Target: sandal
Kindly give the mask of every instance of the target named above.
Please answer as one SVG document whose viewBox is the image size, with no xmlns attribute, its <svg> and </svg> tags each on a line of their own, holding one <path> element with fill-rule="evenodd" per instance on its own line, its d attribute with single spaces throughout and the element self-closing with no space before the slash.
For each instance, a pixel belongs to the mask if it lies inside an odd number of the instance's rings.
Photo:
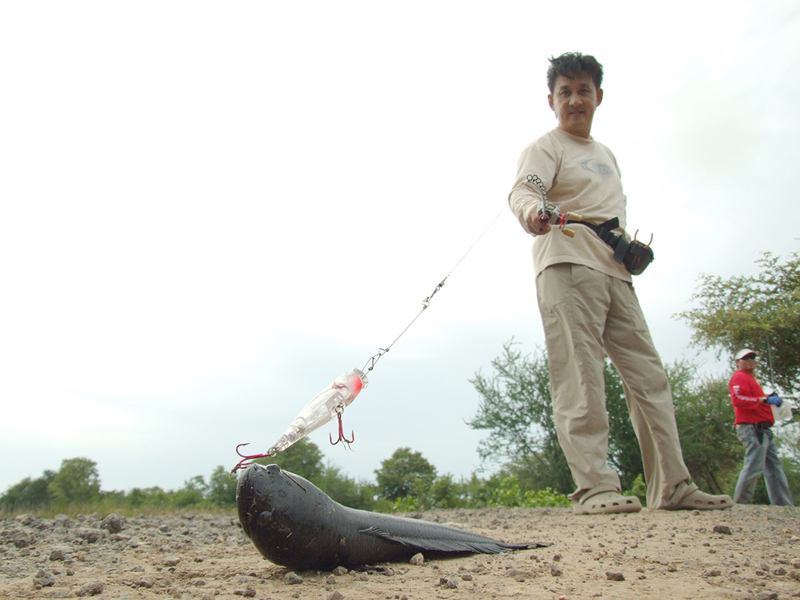
<svg viewBox="0 0 800 600">
<path fill-rule="evenodd" d="M 641 511 L 642 507 L 638 498 L 634 496 L 622 496 L 616 488 L 608 485 L 593 488 L 584 493 L 582 497 L 573 504 L 573 514 L 611 514 L 618 513 L 637 512 Z"/>
<path fill-rule="evenodd" d="M 672 506 L 668 507 L 668 510 L 719 510 L 731 508 L 734 504 L 730 496 L 726 495 L 712 495 L 701 491 L 695 483 L 689 484 L 681 483 L 676 490 L 675 495 L 682 491 L 683 494 L 678 502 Z"/>
</svg>

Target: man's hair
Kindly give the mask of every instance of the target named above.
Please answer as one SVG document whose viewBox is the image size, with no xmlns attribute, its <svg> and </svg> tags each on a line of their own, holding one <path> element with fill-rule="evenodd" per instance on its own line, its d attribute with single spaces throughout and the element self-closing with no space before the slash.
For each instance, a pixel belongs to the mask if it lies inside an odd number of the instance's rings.
<svg viewBox="0 0 800 600">
<path fill-rule="evenodd" d="M 596 88 L 600 90 L 603 76 L 603 67 L 592 55 L 584 55 L 578 52 L 567 52 L 558 57 L 551 57 L 549 60 L 551 64 L 547 72 L 547 81 L 550 92 L 554 93 L 556 80 L 559 75 L 571 79 L 575 79 L 584 73 L 591 77 Z"/>
</svg>

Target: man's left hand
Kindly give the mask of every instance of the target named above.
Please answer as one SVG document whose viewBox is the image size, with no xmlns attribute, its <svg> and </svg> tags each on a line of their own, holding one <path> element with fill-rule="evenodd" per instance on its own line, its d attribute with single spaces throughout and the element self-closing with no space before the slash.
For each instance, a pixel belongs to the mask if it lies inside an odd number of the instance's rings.
<svg viewBox="0 0 800 600">
<path fill-rule="evenodd" d="M 777 394 L 772 394 L 766 398 L 765 403 L 773 405 L 779 407 L 781 406 L 783 401 L 782 400 Z"/>
</svg>

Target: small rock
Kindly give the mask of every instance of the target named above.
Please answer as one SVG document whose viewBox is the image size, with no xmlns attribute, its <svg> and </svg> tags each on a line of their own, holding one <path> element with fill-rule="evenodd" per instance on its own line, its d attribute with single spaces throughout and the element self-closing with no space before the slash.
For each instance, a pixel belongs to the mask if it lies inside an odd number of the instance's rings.
<svg viewBox="0 0 800 600">
<path fill-rule="evenodd" d="M 704 576 L 709 577 L 718 577 L 721 575 L 721 571 L 718 569 L 710 569 L 704 573 Z"/>
<path fill-rule="evenodd" d="M 14 520 L 25 525 L 31 525 L 35 521 L 35 517 L 29 514 L 22 514 L 15 516 Z"/>
<path fill-rule="evenodd" d="M 344 568 L 346 567 L 339 566 L 332 571 L 333 576 L 342 576 L 348 573 L 348 569 Z"/>
<path fill-rule="evenodd" d="M 173 567 L 177 566 L 180 562 L 180 558 L 176 556 L 168 556 L 163 559 L 162 564 L 165 566 L 169 567 Z"/>
<path fill-rule="evenodd" d="M 563 570 L 558 566 L 554 564 L 550 564 L 550 571 L 552 576 L 557 577 L 563 575 Z"/>
<path fill-rule="evenodd" d="M 238 589 L 234 591 L 234 595 L 246 597 L 250 598 L 256 596 L 256 590 L 252 586 L 248 586 L 243 590 Z"/>
<path fill-rule="evenodd" d="M 43 587 L 52 587 L 55 583 L 55 579 L 52 574 L 40 569 L 35 576 L 33 580 L 34 588 L 36 589 L 40 589 Z"/>
<path fill-rule="evenodd" d="M 70 527 L 72 524 L 72 519 L 67 515 L 62 514 L 58 514 L 53 518 L 54 524 L 64 527 Z"/>
<path fill-rule="evenodd" d="M 76 531 L 79 538 L 83 539 L 90 544 L 95 543 L 106 535 L 106 532 L 102 530 L 90 528 L 81 528 Z"/>
<path fill-rule="evenodd" d="M 440 586 L 445 589 L 457 589 L 459 583 L 455 579 L 447 577 L 441 577 L 439 581 Z"/>
<path fill-rule="evenodd" d="M 49 561 L 64 561 L 66 557 L 66 553 L 64 549 L 57 548 L 52 550 L 49 556 Z"/>
<path fill-rule="evenodd" d="M 104 518 L 100 523 L 100 527 L 113 534 L 121 532 L 124 528 L 126 523 L 126 518 L 115 513 L 111 513 Z"/>
<path fill-rule="evenodd" d="M 149 589 L 153 587 L 155 583 L 155 579 L 150 576 L 144 576 L 134 582 L 136 586 Z"/>
<path fill-rule="evenodd" d="M 303 584 L 303 578 L 292 571 L 291 572 L 286 573 L 283 578 L 285 583 L 292 585 Z"/>
<path fill-rule="evenodd" d="M 411 557 L 409 561 L 410 564 L 420 566 L 424 564 L 424 557 L 422 553 L 418 553 Z"/>
<path fill-rule="evenodd" d="M 722 534 L 726 535 L 730 535 L 733 533 L 732 532 L 729 526 L 723 525 L 715 525 L 713 528 L 713 532 Z"/>
<path fill-rule="evenodd" d="M 28 534 L 20 532 L 13 535 L 12 540 L 14 547 L 20 549 L 27 548 L 35 544 L 35 538 L 32 534 Z M 21 515 L 24 516 L 30 516 L 28 515 Z"/>
<path fill-rule="evenodd" d="M 328 596 L 327 600 L 343 600 L 344 596 L 338 591 L 334 591 Z"/>
<path fill-rule="evenodd" d="M 461 575 L 462 580 L 467 581 L 471 581 L 473 580 L 473 576 L 472 575 L 468 573 L 465 573 Z"/>
<path fill-rule="evenodd" d="M 608 580 L 615 581 L 624 581 L 625 579 L 624 575 L 622 573 L 616 572 L 606 572 L 606 576 Z"/>
<path fill-rule="evenodd" d="M 76 594 L 78 597 L 91 596 L 102 594 L 104 587 L 104 583 L 101 581 L 90 581 L 92 582 L 85 583 Z"/>
</svg>

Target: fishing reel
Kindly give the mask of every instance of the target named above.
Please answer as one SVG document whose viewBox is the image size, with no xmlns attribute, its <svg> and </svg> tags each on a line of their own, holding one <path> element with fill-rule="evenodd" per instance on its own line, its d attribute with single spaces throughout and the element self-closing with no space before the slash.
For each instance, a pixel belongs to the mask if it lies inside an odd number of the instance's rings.
<svg viewBox="0 0 800 600">
<path fill-rule="evenodd" d="M 554 226 L 557 226 L 563 233 L 569 237 L 574 237 L 574 231 L 565 227 L 566 223 L 581 221 L 582 217 L 578 213 L 563 212 L 556 206 L 551 203 L 545 202 L 538 212 L 538 219 L 540 223 L 544 225 L 549 223 Z"/>
</svg>

